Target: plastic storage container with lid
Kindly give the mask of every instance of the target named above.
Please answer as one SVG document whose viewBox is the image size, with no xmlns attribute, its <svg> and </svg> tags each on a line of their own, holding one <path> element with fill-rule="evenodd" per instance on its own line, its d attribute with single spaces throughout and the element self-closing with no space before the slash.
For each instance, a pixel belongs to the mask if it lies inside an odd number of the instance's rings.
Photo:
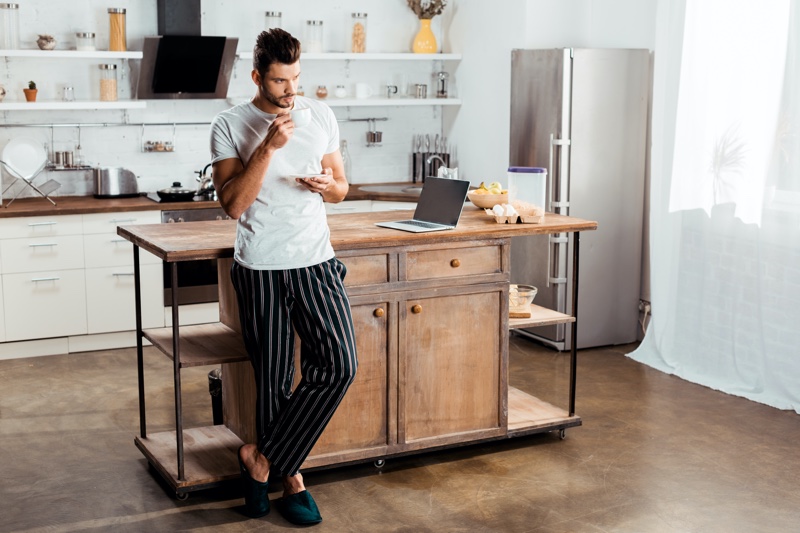
<svg viewBox="0 0 800 533">
<path fill-rule="evenodd" d="M 312 53 L 319 53 L 323 52 L 323 21 L 319 20 L 307 20 L 304 42 L 301 43 L 303 52 Z"/>
<path fill-rule="evenodd" d="M 509 203 L 517 200 L 531 204 L 544 210 L 548 210 L 546 193 L 547 189 L 547 169 L 540 167 L 517 167 L 513 166 L 508 168 L 508 185 Z"/>
<path fill-rule="evenodd" d="M 265 11 L 265 29 L 269 30 L 273 28 L 282 28 L 282 13 L 277 11 Z"/>
<path fill-rule="evenodd" d="M 100 64 L 99 67 L 101 72 L 100 87 L 100 101 L 117 101 L 117 66 L 114 64 Z"/>
<path fill-rule="evenodd" d="M 367 44 L 367 13 L 356 12 L 351 14 L 351 28 L 350 51 L 353 53 L 362 53 L 366 52 Z"/>
<path fill-rule="evenodd" d="M 126 36 L 126 8 L 108 8 L 109 18 L 109 51 L 127 51 Z"/>
<path fill-rule="evenodd" d="M 94 32 L 77 32 L 76 35 L 76 50 L 81 51 L 92 51 L 96 50 L 95 39 L 96 36 Z"/>
<path fill-rule="evenodd" d="M 3 49 L 12 50 L 19 48 L 19 3 L 0 3 L 0 35 L 2 38 L 0 45 Z"/>
</svg>

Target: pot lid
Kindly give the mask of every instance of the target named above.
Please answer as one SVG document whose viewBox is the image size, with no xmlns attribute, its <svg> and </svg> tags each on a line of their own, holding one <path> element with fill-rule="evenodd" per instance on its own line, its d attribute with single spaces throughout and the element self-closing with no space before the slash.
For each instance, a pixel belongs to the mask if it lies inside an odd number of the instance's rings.
<svg viewBox="0 0 800 533">
<path fill-rule="evenodd" d="M 159 192 L 170 194 L 187 194 L 191 193 L 195 195 L 196 191 L 195 189 L 184 188 L 180 182 L 173 182 L 172 186 L 168 188 L 162 189 Z"/>
</svg>

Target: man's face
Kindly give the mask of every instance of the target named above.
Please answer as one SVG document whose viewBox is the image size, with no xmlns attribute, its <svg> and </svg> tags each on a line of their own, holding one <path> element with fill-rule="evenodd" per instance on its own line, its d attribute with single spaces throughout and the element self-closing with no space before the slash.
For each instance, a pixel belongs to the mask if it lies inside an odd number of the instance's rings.
<svg viewBox="0 0 800 533">
<path fill-rule="evenodd" d="M 260 96 L 273 105 L 283 109 L 288 109 L 292 108 L 298 85 L 300 73 L 300 64 L 299 61 L 291 65 L 277 63 L 273 63 L 263 77 L 260 78 L 259 88 Z"/>
</svg>

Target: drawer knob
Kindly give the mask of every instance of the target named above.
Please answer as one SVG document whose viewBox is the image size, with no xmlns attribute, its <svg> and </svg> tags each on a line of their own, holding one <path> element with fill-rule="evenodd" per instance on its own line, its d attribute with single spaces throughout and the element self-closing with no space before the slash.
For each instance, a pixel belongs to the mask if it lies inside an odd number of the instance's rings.
<svg viewBox="0 0 800 533">
<path fill-rule="evenodd" d="M 422 311 L 422 306 L 418 304 L 416 304 L 411 307 L 411 312 L 414 314 L 420 314 Z"/>
<path fill-rule="evenodd" d="M 457 259 L 452 259 L 450 263 L 451 267 L 456 268 L 458 268 L 460 265 L 461 264 L 459 259 L 455 258 Z"/>
<path fill-rule="evenodd" d="M 384 316 L 385 312 L 383 308 L 376 308 L 373 313 L 374 316 L 379 318 Z"/>
</svg>

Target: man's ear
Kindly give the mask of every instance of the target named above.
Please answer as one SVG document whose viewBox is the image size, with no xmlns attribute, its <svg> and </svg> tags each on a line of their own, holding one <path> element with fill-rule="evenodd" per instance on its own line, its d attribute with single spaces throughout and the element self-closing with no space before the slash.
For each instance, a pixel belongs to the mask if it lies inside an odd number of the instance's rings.
<svg viewBox="0 0 800 533">
<path fill-rule="evenodd" d="M 259 73 L 255 68 L 251 72 L 251 78 L 256 85 L 260 87 L 261 85 L 261 77 Z"/>
</svg>

